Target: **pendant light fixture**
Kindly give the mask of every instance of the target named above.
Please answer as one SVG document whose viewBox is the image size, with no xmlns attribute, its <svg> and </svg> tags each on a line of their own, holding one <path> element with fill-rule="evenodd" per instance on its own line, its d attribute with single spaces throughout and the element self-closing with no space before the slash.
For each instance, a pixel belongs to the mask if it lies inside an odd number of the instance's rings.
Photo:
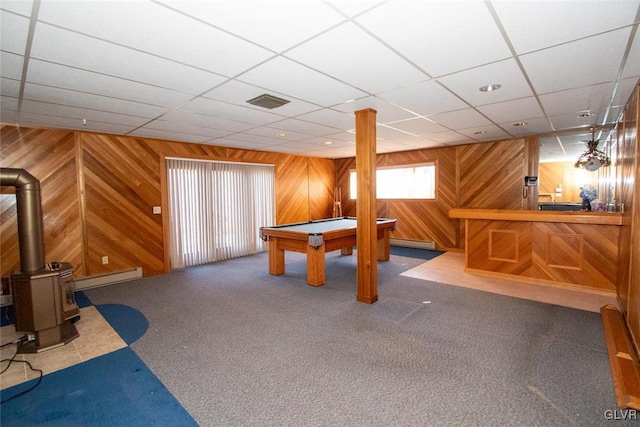
<svg viewBox="0 0 640 427">
<path fill-rule="evenodd" d="M 581 154 L 574 166 L 577 168 L 583 167 L 588 171 L 596 171 L 602 166 L 609 166 L 611 162 L 610 158 L 602 151 L 598 150 L 599 139 L 596 141 L 594 136 L 596 129 L 592 127 L 591 130 L 592 137 L 590 141 L 583 141 L 588 149 L 582 154 Z"/>
</svg>

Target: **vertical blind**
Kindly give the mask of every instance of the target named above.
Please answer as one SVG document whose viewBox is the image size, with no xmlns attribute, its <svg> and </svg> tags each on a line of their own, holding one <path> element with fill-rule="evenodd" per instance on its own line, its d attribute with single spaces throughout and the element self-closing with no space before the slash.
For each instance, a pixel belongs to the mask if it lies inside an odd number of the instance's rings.
<svg viewBox="0 0 640 427">
<path fill-rule="evenodd" d="M 172 268 L 179 268 L 222 260 L 252 254 L 266 250 L 267 246 L 259 237 L 259 227 L 275 224 L 275 188 L 274 167 L 270 165 L 263 165 L 178 159 L 167 159 L 167 165 L 170 218 L 170 259 Z"/>
</svg>

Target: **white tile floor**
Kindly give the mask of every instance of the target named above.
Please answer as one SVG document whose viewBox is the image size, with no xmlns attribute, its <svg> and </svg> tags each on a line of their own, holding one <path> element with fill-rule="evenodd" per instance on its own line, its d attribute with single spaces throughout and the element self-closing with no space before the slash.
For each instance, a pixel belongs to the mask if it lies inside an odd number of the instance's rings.
<svg viewBox="0 0 640 427">
<path fill-rule="evenodd" d="M 64 345 L 36 353 L 26 354 L 18 354 L 15 360 L 26 360 L 35 368 L 43 370 L 44 375 L 69 367 L 82 362 L 125 347 L 127 345 L 93 305 L 80 309 L 80 320 L 74 324 L 79 332 L 79 337 Z M 31 370 L 25 363 L 12 363 L 8 370 L 0 375 L 0 390 L 35 378 L 40 374 Z M 0 328 L 0 343 L 4 344 L 15 340 L 24 335 L 24 332 L 17 332 L 12 324 Z M 11 358 L 16 353 L 16 345 L 11 345 L 1 349 L 0 354 L 2 360 Z M 4 370 L 9 362 L 2 361 L 0 370 Z"/>
<path fill-rule="evenodd" d="M 466 273 L 464 272 L 465 258 L 464 253 L 447 252 L 439 256 L 403 273 L 404 276 L 433 281 L 526 299 L 595 312 L 600 312 L 601 307 L 608 304 L 619 306 L 615 295 L 595 290 L 591 291 L 586 289 L 564 287 L 547 282 L 530 280 L 511 280 Z"/>
</svg>

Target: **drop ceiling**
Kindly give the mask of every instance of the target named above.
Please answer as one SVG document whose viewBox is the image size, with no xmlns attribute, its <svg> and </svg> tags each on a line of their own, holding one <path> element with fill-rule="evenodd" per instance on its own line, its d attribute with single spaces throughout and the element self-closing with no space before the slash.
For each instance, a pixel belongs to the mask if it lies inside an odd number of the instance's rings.
<svg viewBox="0 0 640 427">
<path fill-rule="evenodd" d="M 560 1 L 290 0 L 31 1 L 2 0 L 0 7 L 1 122 L 24 126 L 55 127 L 332 158 L 355 156 L 355 111 L 368 108 L 377 110 L 377 148 L 379 153 L 464 144 L 540 135 L 541 161 L 574 161 L 584 150 L 590 127 L 597 126 L 596 138 L 607 138 L 640 77 L 640 40 L 637 29 L 640 15 L 640 0 Z M 290 101 L 279 108 L 264 108 L 246 102 L 264 94 Z M 483 92 L 479 87 L 499 83 L 501 89 Z"/>
</svg>

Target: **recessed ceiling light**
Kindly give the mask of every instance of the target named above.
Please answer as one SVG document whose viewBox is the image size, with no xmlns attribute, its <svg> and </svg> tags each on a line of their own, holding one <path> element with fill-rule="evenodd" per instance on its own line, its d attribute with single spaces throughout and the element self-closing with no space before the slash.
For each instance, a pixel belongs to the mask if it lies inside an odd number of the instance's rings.
<svg viewBox="0 0 640 427">
<path fill-rule="evenodd" d="M 285 137 L 286 135 L 287 134 L 283 132 L 279 132 L 274 135 L 277 137 Z"/>
<path fill-rule="evenodd" d="M 328 141 L 324 142 L 324 145 L 331 145 L 333 144 L 332 141 Z"/>
<path fill-rule="evenodd" d="M 522 127 L 528 125 L 528 123 L 526 122 L 521 122 L 513 124 L 513 126 L 518 127 Z"/>
<path fill-rule="evenodd" d="M 478 131 L 474 132 L 474 135 L 481 135 L 486 133 L 486 131 Z"/>
<path fill-rule="evenodd" d="M 501 86 L 500 84 L 488 84 L 490 85 L 486 85 L 479 88 L 480 91 L 485 92 L 490 92 L 498 89 L 502 87 Z"/>
<path fill-rule="evenodd" d="M 592 114 L 589 110 L 586 110 L 578 112 L 577 117 L 580 118 L 587 118 L 593 115 Z"/>
</svg>

